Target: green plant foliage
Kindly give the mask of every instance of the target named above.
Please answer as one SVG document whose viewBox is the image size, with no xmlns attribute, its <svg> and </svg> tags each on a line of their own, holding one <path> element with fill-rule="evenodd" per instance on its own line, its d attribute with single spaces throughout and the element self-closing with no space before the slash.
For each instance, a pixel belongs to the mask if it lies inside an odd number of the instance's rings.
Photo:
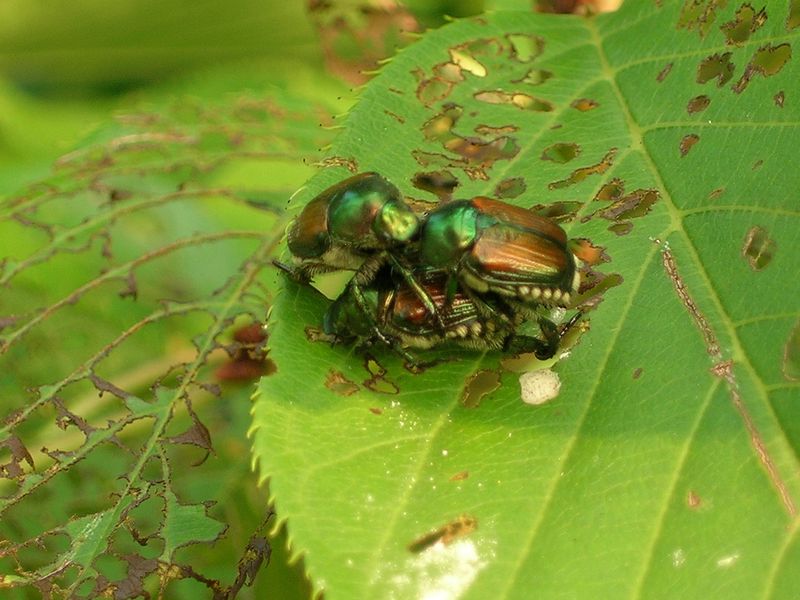
<svg viewBox="0 0 800 600">
<path fill-rule="evenodd" d="M 308 164 L 330 139 L 334 113 L 342 111 L 343 88 L 320 73 L 297 65 L 283 85 L 276 69 L 266 82 L 261 64 L 202 73 L 121 111 L 115 120 L 58 161 L 51 176 L 0 204 L 0 373 L 0 390 L 5 416 L 0 432 L 0 587 L 36 586 L 45 596 L 92 597 L 115 592 L 121 597 L 160 593 L 168 597 L 237 594 L 269 559 L 268 528 L 272 514 L 252 478 L 246 437 L 251 389 L 245 384 L 269 369 L 261 327 L 277 282 L 269 262 L 284 232 L 286 200 L 312 171 Z M 271 581 L 294 579 L 285 587 L 303 597 L 303 579 L 284 568 Z"/>
<path fill-rule="evenodd" d="M 314 62 L 320 58 L 311 24 L 306 17 L 302 3 L 290 2 L 266 5 L 258 0 L 234 0 L 224 3 L 208 0 L 121 0 L 111 3 L 100 0 L 57 0 L 46 5 L 18 0 L 11 0 L 4 4 L 0 30 L 0 72 L 31 88 L 57 91 L 89 84 L 102 89 L 123 88 L 139 82 L 150 82 L 190 67 L 201 67 L 215 61 L 284 56 L 289 52 L 294 59 Z"/>
<path fill-rule="evenodd" d="M 441 350 L 433 355 L 444 361 L 416 375 L 386 348 L 362 350 L 313 341 L 328 300 L 311 288 L 285 283 L 273 306 L 268 329 L 276 374 L 262 379 L 254 411 L 254 453 L 294 548 L 325 598 L 792 597 L 800 585 L 797 332 L 800 309 L 794 275 L 800 271 L 796 152 L 800 121 L 797 20 L 786 2 L 769 1 L 761 14 L 740 3 L 687 2 L 628 2 L 619 13 L 588 19 L 504 12 L 457 22 L 427 34 L 392 60 L 368 86 L 329 153 L 329 164 L 295 196 L 295 209 L 352 171 L 378 170 L 423 207 L 437 196 L 412 184 L 420 173 L 447 173 L 458 181 L 454 197 L 497 196 L 520 206 L 571 206 L 562 223 L 570 236 L 602 248 L 602 260 L 584 272 L 584 288 L 597 283 L 602 292 L 584 316 L 590 327 L 553 367 L 562 381 L 559 398 L 537 408 L 521 403 L 517 377 L 497 355 Z M 461 400 L 473 372 L 494 371 L 501 384 L 467 408 Z"/>
</svg>

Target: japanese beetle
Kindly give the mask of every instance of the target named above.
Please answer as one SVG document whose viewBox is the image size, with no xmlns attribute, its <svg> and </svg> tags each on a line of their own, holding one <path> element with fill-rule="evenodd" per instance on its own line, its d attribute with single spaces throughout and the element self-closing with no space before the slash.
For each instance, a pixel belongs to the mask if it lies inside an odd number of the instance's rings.
<svg viewBox="0 0 800 600">
<path fill-rule="evenodd" d="M 511 350 L 515 352 L 534 352 L 539 358 L 546 359 L 554 355 L 562 334 L 547 321 L 540 320 L 541 330 L 546 340 L 516 333 L 524 320 L 522 313 L 516 310 L 501 297 L 490 294 L 482 296 L 480 302 L 474 302 L 471 296 L 458 290 L 450 299 L 447 292 L 449 274 L 441 271 L 415 271 L 413 275 L 433 302 L 443 327 L 405 280 L 392 276 L 390 268 L 384 268 L 376 277 L 372 284 L 364 288 L 350 286 L 331 304 L 324 317 L 323 330 L 337 340 L 369 342 L 378 340 L 392 348 L 412 364 L 417 362 L 405 349 L 428 349 L 448 343 L 472 350 Z"/>
<path fill-rule="evenodd" d="M 408 284 L 435 319 L 441 330 L 444 325 L 430 298 L 410 274 L 411 268 L 402 257 L 402 253 L 392 250 L 407 245 L 419 231 L 419 218 L 405 202 L 399 190 L 389 181 L 377 173 L 369 172 L 352 176 L 328 188 L 309 202 L 287 232 L 287 244 L 296 264 L 292 268 L 274 260 L 277 266 L 299 281 L 308 283 L 315 274 L 339 270 L 356 270 L 353 286 L 358 292 L 358 287 L 369 283 L 381 267 L 388 261 L 405 277 Z"/>
<path fill-rule="evenodd" d="M 484 197 L 477 197 L 470 200 L 459 200 L 446 204 L 430 213 L 420 229 L 417 261 L 431 268 L 447 270 L 466 287 L 480 294 L 491 292 L 523 305 L 568 306 L 578 287 L 579 279 L 574 256 L 567 246 L 567 235 L 554 221 L 534 214 L 527 210 Z"/>
<path fill-rule="evenodd" d="M 295 260 L 293 273 L 300 281 L 309 281 L 314 274 L 342 269 L 360 271 L 359 283 L 366 283 L 385 259 L 379 253 L 391 247 L 406 244 L 418 233 L 419 217 L 407 206 L 400 192 L 393 184 L 377 173 L 368 172 L 352 176 L 326 189 L 307 204 L 293 223 L 287 233 L 288 248 Z M 371 257 L 378 258 L 365 268 L 365 261 Z"/>
</svg>

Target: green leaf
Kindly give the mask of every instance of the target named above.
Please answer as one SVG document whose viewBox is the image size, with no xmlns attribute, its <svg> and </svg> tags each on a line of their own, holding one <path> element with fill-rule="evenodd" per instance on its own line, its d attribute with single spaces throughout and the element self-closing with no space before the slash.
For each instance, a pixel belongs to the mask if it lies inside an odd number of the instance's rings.
<svg viewBox="0 0 800 600">
<path fill-rule="evenodd" d="M 166 562 L 171 561 L 176 550 L 181 547 L 199 542 L 209 542 L 217 540 L 223 533 L 226 528 L 222 523 L 208 517 L 206 506 L 181 504 L 173 493 L 167 491 L 165 495 L 166 503 L 166 514 L 162 533 L 165 541 L 162 559 Z"/>
<path fill-rule="evenodd" d="M 151 91 L 73 151 L 61 157 L 48 179 L 0 202 L 0 403 L 5 408 L 0 434 L 0 559 L 0 586 L 31 587 L 51 596 L 102 595 L 121 588 L 136 596 L 142 589 L 182 598 L 175 588 L 194 582 L 233 596 L 264 570 L 269 554 L 265 514 L 272 515 L 251 473 L 246 436 L 250 390 L 241 384 L 269 368 L 259 329 L 276 286 L 271 260 L 286 223 L 284 207 L 293 190 L 308 176 L 318 148 L 333 137 L 327 128 L 347 91 L 314 69 L 295 67 L 291 81 L 281 87 L 278 74 L 240 65 L 195 75 L 169 90 Z M 304 583 L 297 570 L 285 566 L 275 579 L 290 580 L 301 598 Z M 261 594 L 263 575 L 252 593 Z"/>
<path fill-rule="evenodd" d="M 459 181 L 455 197 L 500 196 L 519 206 L 576 202 L 577 216 L 563 223 L 571 238 L 589 238 L 610 259 L 592 270 L 620 277 L 584 319 L 592 326 L 554 367 L 562 382 L 559 398 L 536 408 L 521 403 L 517 374 L 499 369 L 496 354 L 440 353 L 453 359 L 417 375 L 408 372 L 391 352 L 375 347 L 371 361 L 356 349 L 311 341 L 307 328 L 318 327 L 328 301 L 311 289 L 286 284 L 271 313 L 269 346 L 278 373 L 262 380 L 254 411 L 254 453 L 296 551 L 327 598 L 447 598 L 788 597 L 800 586 L 798 383 L 783 376 L 797 361 L 790 339 L 800 316 L 795 276 L 800 270 L 800 213 L 796 207 L 800 172 L 794 165 L 800 115 L 796 95 L 800 64 L 791 54 L 799 35 L 785 2 L 768 2 L 765 22 L 740 5 L 690 2 L 629 3 L 618 13 L 590 19 L 504 12 L 447 25 L 404 50 L 370 83 L 331 150 L 330 164 L 382 172 L 413 199 L 435 202 L 435 195 L 411 185 L 418 172 L 450 171 Z M 502 384 L 470 409 L 460 401 L 469 376 L 484 369 L 496 370 Z M 296 195 L 297 208 L 350 171 L 338 166 L 321 171 Z"/>
</svg>

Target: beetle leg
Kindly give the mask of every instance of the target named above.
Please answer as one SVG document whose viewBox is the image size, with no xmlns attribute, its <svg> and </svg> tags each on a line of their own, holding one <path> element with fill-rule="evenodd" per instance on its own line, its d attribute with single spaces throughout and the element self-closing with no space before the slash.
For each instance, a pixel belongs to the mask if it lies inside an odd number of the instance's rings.
<svg viewBox="0 0 800 600">
<path fill-rule="evenodd" d="M 408 363 L 413 366 L 417 364 L 415 357 L 403 348 L 395 338 L 388 335 L 384 332 L 378 321 L 372 313 L 359 284 L 355 278 L 351 280 L 345 293 L 350 293 L 355 301 L 356 305 L 369 323 L 369 327 L 374 338 L 380 341 L 399 355 Z M 383 313 L 380 320 L 384 320 Z M 378 309 L 382 312 L 382 308 Z"/>
<path fill-rule="evenodd" d="M 582 312 L 578 312 L 565 324 L 560 327 L 556 326 L 552 321 L 541 316 L 538 322 L 543 336 L 545 339 L 541 352 L 536 352 L 536 357 L 542 360 L 548 359 L 555 355 L 562 339 L 565 335 L 578 321 L 582 316 Z"/>
<path fill-rule="evenodd" d="M 560 327 L 556 326 L 551 320 L 540 317 L 538 321 L 543 340 L 532 336 L 511 334 L 505 342 L 504 350 L 517 354 L 532 353 L 540 360 L 546 360 L 552 358 L 558 350 L 561 341 L 566 334 L 582 317 L 582 313 L 578 312 L 567 323 Z"/>
<path fill-rule="evenodd" d="M 365 286 L 375 280 L 378 273 L 387 260 L 385 254 L 377 254 L 367 258 L 356 271 L 354 278 L 358 285 Z"/>
<path fill-rule="evenodd" d="M 420 284 L 415 277 L 410 267 L 393 255 L 389 254 L 390 259 L 393 265 L 402 276 L 408 285 L 410 287 L 429 313 L 433 316 L 439 333 L 444 334 L 446 327 L 440 311 L 437 308 L 430 295 Z"/>
<path fill-rule="evenodd" d="M 503 351 L 515 354 L 524 354 L 533 353 L 538 359 L 543 360 L 553 355 L 544 356 L 549 350 L 547 344 L 541 340 L 535 337 L 527 335 L 519 335 L 511 334 L 505 341 Z"/>
<path fill-rule="evenodd" d="M 493 297 L 493 303 L 489 304 L 484 298 L 486 296 L 476 293 L 473 289 L 466 286 L 461 286 L 461 292 L 471 301 L 480 317 L 485 321 L 501 319 L 510 323 L 514 322 L 514 309 L 500 297 Z M 515 325 L 520 323 L 514 323 Z"/>
<path fill-rule="evenodd" d="M 445 305 L 448 309 L 452 304 L 459 287 L 458 279 L 453 272 L 449 272 L 447 280 L 445 290 L 446 290 L 445 299 Z M 472 299 L 471 295 L 465 290 L 465 294 Z"/>
<path fill-rule="evenodd" d="M 545 360 L 550 358 L 555 355 L 560 340 L 560 336 L 558 328 L 552 321 L 541 316 L 538 321 L 540 331 L 544 339 L 543 345 L 541 350 L 535 353 L 537 358 L 541 360 Z"/>
<path fill-rule="evenodd" d="M 331 272 L 341 269 L 322 263 L 307 262 L 297 265 L 290 265 L 273 258 L 272 264 L 294 281 L 301 284 L 309 284 L 316 274 Z"/>
<path fill-rule="evenodd" d="M 308 283 L 310 279 L 301 274 L 297 268 L 293 266 L 287 264 L 276 259 L 272 259 L 272 264 L 294 281 L 301 283 Z"/>
</svg>

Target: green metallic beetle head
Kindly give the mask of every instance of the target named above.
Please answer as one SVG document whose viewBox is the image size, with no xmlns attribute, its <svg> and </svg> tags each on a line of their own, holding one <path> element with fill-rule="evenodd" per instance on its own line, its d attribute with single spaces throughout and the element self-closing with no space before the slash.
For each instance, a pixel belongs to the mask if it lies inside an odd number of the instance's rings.
<svg viewBox="0 0 800 600">
<path fill-rule="evenodd" d="M 474 242 L 478 233 L 478 214 L 469 200 L 458 200 L 445 205 L 441 208 L 434 211 L 428 216 L 420 234 L 420 257 L 423 263 L 434 268 L 446 268 L 455 266 L 464 253 Z"/>
<path fill-rule="evenodd" d="M 373 223 L 372 228 L 377 237 L 387 244 L 408 242 L 417 234 L 419 227 L 419 217 L 403 202 L 391 201 L 385 203 Z"/>
<path fill-rule="evenodd" d="M 399 190 L 390 182 L 376 173 L 365 173 L 349 179 L 339 185 L 335 193 L 330 196 L 327 217 L 327 229 L 330 236 L 337 243 L 365 249 L 379 248 L 397 242 L 404 243 L 416 234 L 419 224 L 418 218 L 405 203 Z"/>
<path fill-rule="evenodd" d="M 419 227 L 419 220 L 416 214 L 406 205 L 400 192 L 392 183 L 377 173 L 368 172 L 352 176 L 326 189 L 307 204 L 288 230 L 288 244 L 290 252 L 299 259 L 316 259 L 337 248 L 345 250 L 376 250 L 394 244 L 407 242 L 416 235 Z"/>
</svg>

